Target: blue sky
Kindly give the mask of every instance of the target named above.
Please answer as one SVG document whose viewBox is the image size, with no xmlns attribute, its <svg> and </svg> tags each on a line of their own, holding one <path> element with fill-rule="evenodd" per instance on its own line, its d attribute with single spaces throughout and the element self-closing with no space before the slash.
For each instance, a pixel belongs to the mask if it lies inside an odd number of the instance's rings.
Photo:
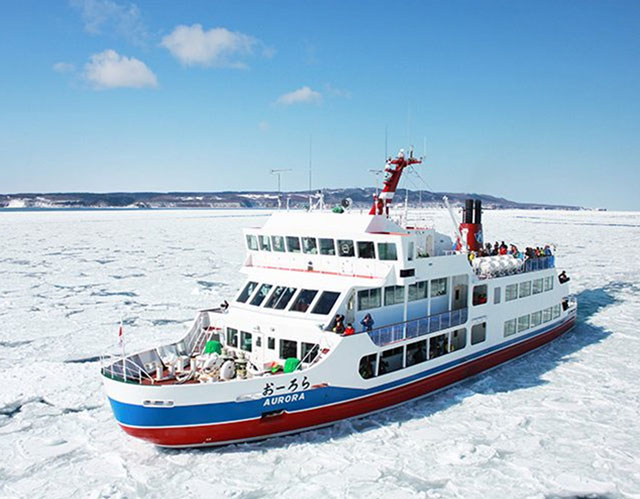
<svg viewBox="0 0 640 499">
<path fill-rule="evenodd" d="M 177 190 L 202 191 L 276 188 L 271 168 L 292 168 L 282 179 L 285 190 L 306 189 L 309 137 L 313 137 L 314 188 L 374 185 L 369 169 L 383 166 L 386 127 L 390 154 L 413 143 L 421 155 L 426 137 L 427 159 L 420 172 L 427 185 L 412 176 L 407 187 L 444 191 L 488 193 L 521 201 L 576 204 L 614 209 L 640 209 L 637 190 L 640 185 L 640 1 L 556 1 L 276 2 L 75 0 L 55 2 L 4 2 L 0 25 L 0 192 Z"/>
</svg>

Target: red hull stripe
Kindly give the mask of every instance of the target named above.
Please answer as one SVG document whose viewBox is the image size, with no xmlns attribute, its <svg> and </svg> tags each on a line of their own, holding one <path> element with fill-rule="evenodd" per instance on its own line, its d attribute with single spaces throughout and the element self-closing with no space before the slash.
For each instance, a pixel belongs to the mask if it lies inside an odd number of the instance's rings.
<svg viewBox="0 0 640 499">
<path fill-rule="evenodd" d="M 503 363 L 539 347 L 561 335 L 573 327 L 575 321 L 575 317 L 556 328 L 522 342 L 421 380 L 391 390 L 354 400 L 309 410 L 290 413 L 285 411 L 270 417 L 237 422 L 185 427 L 145 428 L 120 425 L 128 434 L 162 446 L 184 446 L 211 445 L 263 438 L 278 434 L 290 433 L 329 424 L 341 420 L 365 415 L 428 394 Z"/>
</svg>

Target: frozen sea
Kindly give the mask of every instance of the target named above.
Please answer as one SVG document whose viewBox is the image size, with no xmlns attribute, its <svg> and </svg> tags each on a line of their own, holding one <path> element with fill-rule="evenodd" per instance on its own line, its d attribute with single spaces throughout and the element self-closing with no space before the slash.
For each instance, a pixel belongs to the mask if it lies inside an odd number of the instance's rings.
<svg viewBox="0 0 640 499">
<path fill-rule="evenodd" d="M 4 497 L 292 497 L 478 497 L 489 498 L 640 497 L 640 262 L 636 247 L 640 241 L 640 213 L 535 211 L 486 211 L 484 237 L 518 243 L 556 243 L 558 267 L 567 270 L 580 303 L 578 325 L 573 331 L 536 352 L 425 399 L 371 417 L 297 435 L 209 450 L 163 450 L 129 437 L 117 427 L 101 388 L 98 355 L 116 350 L 117 324 L 123 319 L 128 351 L 180 338 L 199 308 L 209 307 L 231 297 L 241 284 L 238 271 L 244 256 L 241 227 L 263 225 L 267 211 L 91 211 L 19 212 L 0 211 L 0 494 Z M 450 233 L 451 226 L 446 211 L 432 210 L 427 216 L 440 230 Z"/>
</svg>

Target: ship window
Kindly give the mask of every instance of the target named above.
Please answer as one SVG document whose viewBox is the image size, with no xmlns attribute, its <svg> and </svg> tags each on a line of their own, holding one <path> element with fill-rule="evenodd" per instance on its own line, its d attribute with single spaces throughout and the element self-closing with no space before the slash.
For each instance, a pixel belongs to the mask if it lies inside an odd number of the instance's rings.
<svg viewBox="0 0 640 499">
<path fill-rule="evenodd" d="M 362 290 L 358 291 L 358 309 L 359 311 L 380 307 L 381 305 L 381 290 L 378 288 L 372 288 L 374 289 Z"/>
<path fill-rule="evenodd" d="M 335 240 L 331 239 L 319 238 L 320 255 L 336 255 L 334 241 Z"/>
<path fill-rule="evenodd" d="M 535 327 L 541 324 L 542 322 L 542 311 L 538 311 L 531 314 L 531 327 Z"/>
<path fill-rule="evenodd" d="M 548 308 L 543 310 L 543 322 L 549 322 L 552 318 L 552 307 L 550 307 Z"/>
<path fill-rule="evenodd" d="M 250 352 L 252 351 L 252 334 L 248 332 L 242 331 L 241 332 L 241 341 L 240 348 L 243 350 Z"/>
<path fill-rule="evenodd" d="M 473 325 L 471 329 L 471 344 L 474 345 L 486 341 L 486 321 L 478 324 Z"/>
<path fill-rule="evenodd" d="M 275 338 L 273 337 L 268 337 L 267 340 L 267 348 L 271 350 L 275 350 Z"/>
<path fill-rule="evenodd" d="M 376 366 L 377 354 L 371 354 L 365 356 L 361 358 L 359 365 L 359 373 L 363 379 L 369 379 L 375 376 L 376 370 Z"/>
<path fill-rule="evenodd" d="M 270 241 L 269 236 L 261 235 L 259 235 L 259 242 L 260 250 L 265 251 L 271 251 Z"/>
<path fill-rule="evenodd" d="M 380 260 L 397 260 L 397 251 L 395 243 L 391 243 L 379 242 L 378 245 L 378 256 Z"/>
<path fill-rule="evenodd" d="M 544 278 L 544 291 L 549 291 L 553 289 L 553 276 L 549 276 Z"/>
<path fill-rule="evenodd" d="M 439 357 L 448 353 L 448 334 L 444 333 L 430 338 L 429 343 L 429 358 L 431 359 Z"/>
<path fill-rule="evenodd" d="M 407 367 L 421 363 L 427 361 L 427 344 L 426 340 L 423 340 L 406 345 L 406 365 Z"/>
<path fill-rule="evenodd" d="M 228 345 L 234 347 L 238 348 L 238 330 L 233 328 L 227 328 L 227 337 Z"/>
<path fill-rule="evenodd" d="M 507 337 L 512 335 L 516 333 L 516 319 L 512 319 L 504 322 L 504 337 Z"/>
<path fill-rule="evenodd" d="M 359 258 L 368 259 L 375 259 L 375 252 L 374 243 L 369 241 L 357 241 L 358 256 Z"/>
<path fill-rule="evenodd" d="M 301 360 L 305 362 L 313 362 L 317 356 L 319 351 L 319 345 L 317 344 L 301 342 Z"/>
<path fill-rule="evenodd" d="M 275 304 L 274 308 L 277 310 L 284 310 L 295 293 L 297 288 L 287 287 L 281 296 Z"/>
<path fill-rule="evenodd" d="M 415 244 L 412 240 L 408 245 L 407 258 L 408 261 L 413 261 L 414 257 L 415 248 Z"/>
<path fill-rule="evenodd" d="M 485 284 L 479 285 L 473 287 L 473 293 L 472 302 L 474 306 L 485 304 L 487 303 L 488 286 Z"/>
<path fill-rule="evenodd" d="M 385 306 L 387 306 L 404 303 L 404 286 L 388 286 L 384 288 L 384 300 Z"/>
<path fill-rule="evenodd" d="M 338 240 L 338 252 L 339 256 L 344 257 L 354 257 L 355 255 L 354 248 L 354 244 L 352 240 Z"/>
<path fill-rule="evenodd" d="M 273 251 L 280 252 L 285 252 L 285 247 L 284 238 L 281 236 L 271 236 L 272 241 L 272 245 Z"/>
<path fill-rule="evenodd" d="M 516 299 L 517 297 L 517 284 L 510 284 L 506 286 L 505 291 L 505 301 L 511 301 Z"/>
<path fill-rule="evenodd" d="M 262 346 L 261 336 L 257 336 L 256 339 L 255 344 L 258 348 Z"/>
<path fill-rule="evenodd" d="M 259 283 L 253 282 L 252 281 L 247 283 L 247 284 L 243 290 L 240 294 L 237 299 L 238 302 L 245 303 L 247 300 L 253 293 L 258 284 Z"/>
<path fill-rule="evenodd" d="M 435 279 L 431 281 L 431 297 L 443 296 L 447 294 L 447 278 L 438 278 L 440 279 Z"/>
<path fill-rule="evenodd" d="M 297 358 L 297 343 L 296 341 L 281 339 L 280 342 L 280 358 L 283 359 L 293 358 Z"/>
<path fill-rule="evenodd" d="M 318 253 L 317 244 L 316 238 L 310 237 L 302 237 L 302 242 L 303 252 L 306 254 L 316 254 Z"/>
<path fill-rule="evenodd" d="M 314 307 L 311 313 L 325 315 L 329 313 L 333 307 L 337 300 L 340 295 L 340 292 L 324 291 L 321 295 Z"/>
<path fill-rule="evenodd" d="M 260 306 L 263 301 L 273 286 L 270 284 L 262 284 L 260 288 L 256 294 L 253 298 L 250 303 L 251 305 Z"/>
<path fill-rule="evenodd" d="M 553 307 L 553 318 L 555 319 L 561 316 L 561 306 L 558 304 Z"/>
<path fill-rule="evenodd" d="M 293 253 L 300 253 L 301 251 L 301 247 L 300 240 L 298 237 L 294 236 L 288 236 L 287 235 L 286 240 L 287 251 Z"/>
<path fill-rule="evenodd" d="M 533 295 L 541 293 L 543 290 L 543 278 L 541 278 L 533 280 L 533 287 L 532 291 Z"/>
<path fill-rule="evenodd" d="M 519 317 L 518 320 L 518 332 L 520 332 L 524 331 L 529 328 L 530 324 L 530 317 L 528 313 L 527 315 Z"/>
<path fill-rule="evenodd" d="M 393 372 L 399 370 L 403 368 L 403 347 L 399 346 L 382 352 L 381 354 L 379 366 L 379 375 Z"/>
<path fill-rule="evenodd" d="M 428 281 L 420 281 L 413 284 L 409 285 L 408 296 L 408 301 L 415 301 L 427 298 Z"/>
<path fill-rule="evenodd" d="M 250 250 L 257 251 L 258 249 L 258 244 L 256 236 L 252 235 L 246 235 L 246 239 L 248 248 Z"/>
<path fill-rule="evenodd" d="M 501 299 L 501 289 L 500 287 L 496 287 L 495 289 L 494 287 L 494 304 L 496 304 L 500 303 Z"/>
<path fill-rule="evenodd" d="M 317 293 L 317 290 L 312 290 L 302 289 L 291 307 L 289 311 L 306 312 Z"/>
<path fill-rule="evenodd" d="M 527 281 L 525 282 L 521 282 L 519 285 L 519 296 L 520 298 L 527 297 L 531 295 L 531 281 Z"/>
<path fill-rule="evenodd" d="M 456 330 L 451 333 L 450 346 L 450 352 L 451 352 L 463 349 L 466 345 L 466 328 L 462 328 Z"/>
</svg>

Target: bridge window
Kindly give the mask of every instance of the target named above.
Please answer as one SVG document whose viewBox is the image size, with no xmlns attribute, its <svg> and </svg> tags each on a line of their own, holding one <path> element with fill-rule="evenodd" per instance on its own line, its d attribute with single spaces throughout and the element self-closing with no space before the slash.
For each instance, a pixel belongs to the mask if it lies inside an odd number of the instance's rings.
<svg viewBox="0 0 640 499">
<path fill-rule="evenodd" d="M 519 317 L 518 320 L 518 332 L 521 332 L 527 330 L 530 326 L 530 317 L 528 313 L 527 315 Z"/>
<path fill-rule="evenodd" d="M 318 253 L 317 244 L 316 238 L 310 237 L 302 237 L 302 243 L 303 253 L 308 254 L 316 254 Z"/>
<path fill-rule="evenodd" d="M 448 346 L 449 334 L 445 333 L 430 338 L 429 343 L 429 358 L 432 359 L 449 353 Z"/>
<path fill-rule="evenodd" d="M 525 282 L 521 282 L 519 285 L 519 296 L 520 298 L 527 297 L 531 295 L 531 281 L 527 281 Z"/>
<path fill-rule="evenodd" d="M 260 250 L 265 251 L 271 251 L 270 241 L 269 236 L 259 235 L 259 242 Z"/>
<path fill-rule="evenodd" d="M 393 260 L 397 260 L 397 251 L 395 243 L 391 243 L 380 242 L 378 245 L 378 256 L 380 260 L 386 260 L 390 261 Z"/>
<path fill-rule="evenodd" d="M 531 314 L 531 327 L 535 327 L 541 324 L 542 322 L 542 311 L 538 311 Z"/>
<path fill-rule="evenodd" d="M 317 356 L 319 352 L 319 345 L 317 344 L 301 342 L 301 360 L 305 362 L 313 362 Z"/>
<path fill-rule="evenodd" d="M 549 276 L 544 278 L 544 291 L 549 291 L 553 289 L 553 276 Z"/>
<path fill-rule="evenodd" d="M 339 256 L 344 257 L 354 257 L 355 255 L 354 246 L 354 242 L 351 240 L 338 240 L 338 252 Z"/>
<path fill-rule="evenodd" d="M 552 317 L 552 307 L 550 307 L 543 310 L 543 322 L 547 322 L 551 321 Z"/>
<path fill-rule="evenodd" d="M 333 307 L 337 300 L 340 294 L 339 292 L 325 291 L 321 295 L 313 309 L 311 313 L 325 315 L 329 313 Z"/>
<path fill-rule="evenodd" d="M 296 341 L 281 339 L 280 342 L 280 358 L 283 359 L 293 358 L 297 358 L 297 343 Z"/>
<path fill-rule="evenodd" d="M 283 310 L 286 306 L 296 290 L 296 288 L 277 286 L 264 306 L 266 308 L 273 308 L 279 310 Z"/>
<path fill-rule="evenodd" d="M 251 305 L 260 306 L 263 301 L 266 297 L 273 286 L 270 284 L 263 284 L 258 291 L 251 301 L 250 303 Z"/>
<path fill-rule="evenodd" d="M 510 284 L 506 286 L 505 291 L 505 301 L 511 301 L 517 299 L 518 292 L 517 291 L 517 284 Z"/>
<path fill-rule="evenodd" d="M 472 302 L 474 306 L 479 305 L 486 304 L 487 300 L 488 288 L 486 284 L 478 285 L 473 287 L 473 293 Z"/>
<path fill-rule="evenodd" d="M 516 319 L 512 319 L 504 322 L 504 337 L 507 337 L 515 334 L 516 332 L 517 322 L 516 324 Z"/>
<path fill-rule="evenodd" d="M 471 329 L 471 344 L 474 345 L 486 341 L 486 321 L 478 324 L 473 325 Z"/>
<path fill-rule="evenodd" d="M 227 330 L 227 344 L 230 346 L 238 348 L 238 330 L 233 328 L 228 327 Z"/>
<path fill-rule="evenodd" d="M 440 279 L 435 279 L 431 281 L 431 297 L 443 296 L 447 294 L 447 278 L 438 278 Z"/>
<path fill-rule="evenodd" d="M 384 301 L 386 306 L 404 303 L 404 286 L 388 286 L 384 288 L 385 292 Z"/>
<path fill-rule="evenodd" d="M 300 253 L 301 251 L 301 247 L 300 240 L 298 237 L 292 236 L 288 236 L 287 235 L 286 240 L 287 251 L 293 253 Z"/>
<path fill-rule="evenodd" d="M 241 332 L 241 341 L 240 348 L 243 350 L 250 352 L 252 351 L 252 334 L 248 332 L 242 331 Z"/>
<path fill-rule="evenodd" d="M 369 241 L 357 241 L 358 256 L 359 258 L 368 259 L 375 259 L 375 252 L 374 243 Z"/>
<path fill-rule="evenodd" d="M 271 238 L 273 251 L 280 252 L 285 252 L 285 247 L 284 238 L 281 236 L 272 236 Z"/>
<path fill-rule="evenodd" d="M 403 354 L 404 348 L 400 346 L 382 352 L 380 358 L 379 371 L 379 375 L 393 372 L 399 370 L 403 368 Z"/>
<path fill-rule="evenodd" d="M 306 312 L 317 293 L 317 290 L 312 290 L 302 289 L 290 309 L 289 311 Z"/>
<path fill-rule="evenodd" d="M 377 358 L 377 354 L 371 354 L 365 356 L 361 358 L 359 365 L 359 373 L 363 379 L 369 379 L 375 376 L 376 370 Z"/>
<path fill-rule="evenodd" d="M 422 340 L 407 345 L 406 350 L 406 365 L 407 367 L 421 363 L 427 360 L 427 340 Z"/>
<path fill-rule="evenodd" d="M 379 307 L 381 306 L 381 290 L 378 288 L 374 288 L 372 289 L 362 290 L 358 291 L 358 311 L 366 310 Z"/>
<path fill-rule="evenodd" d="M 533 280 L 533 287 L 532 291 L 533 295 L 541 293 L 543 290 L 543 278 L 541 278 Z"/>
<path fill-rule="evenodd" d="M 415 301 L 427 298 L 428 286 L 428 281 L 420 281 L 413 284 L 409 285 L 408 294 L 408 301 Z"/>
<path fill-rule="evenodd" d="M 320 238 L 319 240 L 320 254 L 323 255 L 332 255 L 332 256 L 336 254 L 335 249 L 335 244 L 333 239 Z"/>
<path fill-rule="evenodd" d="M 253 282 L 252 281 L 247 283 L 247 284 L 243 290 L 240 294 L 237 299 L 238 302 L 245 303 L 247 300 L 253 293 L 258 284 L 259 283 Z"/>
<path fill-rule="evenodd" d="M 463 349 L 466 345 L 466 328 L 462 328 L 456 330 L 451 333 L 450 348 L 450 352 L 451 352 Z"/>
<path fill-rule="evenodd" d="M 247 246 L 249 250 L 258 251 L 258 244 L 256 236 L 252 235 L 246 235 L 246 238 Z"/>
</svg>

